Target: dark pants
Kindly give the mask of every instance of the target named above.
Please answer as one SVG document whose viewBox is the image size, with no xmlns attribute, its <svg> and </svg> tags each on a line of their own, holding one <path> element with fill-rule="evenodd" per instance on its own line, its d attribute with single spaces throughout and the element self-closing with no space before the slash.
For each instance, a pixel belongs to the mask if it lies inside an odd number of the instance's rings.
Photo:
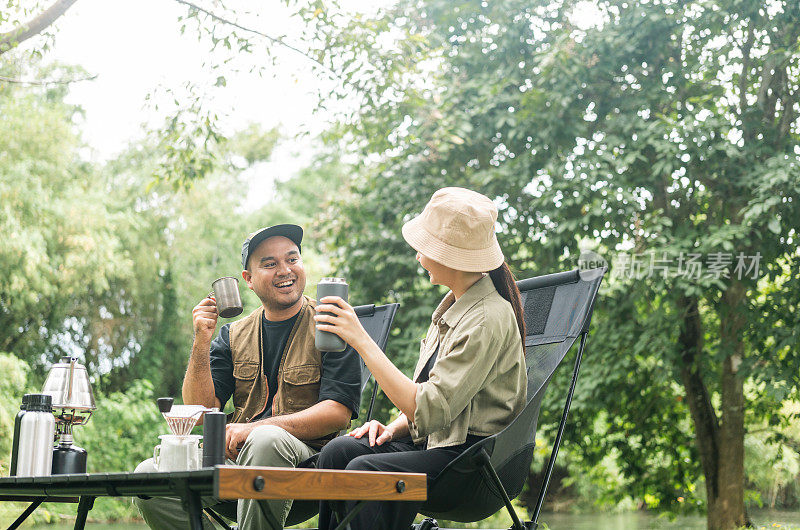
<svg viewBox="0 0 800 530">
<path fill-rule="evenodd" d="M 433 479 L 464 449 L 463 445 L 454 447 L 427 449 L 415 446 L 409 438 L 370 447 L 367 435 L 359 439 L 348 436 L 342 436 L 334 439 L 325 446 L 320 454 L 317 467 L 321 469 L 344 469 L 351 470 L 426 473 L 429 481 Z M 408 530 L 423 503 L 422 501 L 377 501 L 367 503 L 350 524 L 353 530 Z M 319 530 L 333 530 L 337 525 L 333 515 L 330 503 L 324 501 L 320 504 L 319 521 Z M 355 502 L 348 501 L 335 503 L 337 512 L 342 516 L 355 506 Z"/>
</svg>

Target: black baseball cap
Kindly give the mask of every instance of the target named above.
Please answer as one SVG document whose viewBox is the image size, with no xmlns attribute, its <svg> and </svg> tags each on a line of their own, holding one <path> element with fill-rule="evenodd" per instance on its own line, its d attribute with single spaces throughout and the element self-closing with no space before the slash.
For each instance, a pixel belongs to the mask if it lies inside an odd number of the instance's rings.
<svg viewBox="0 0 800 530">
<path fill-rule="evenodd" d="M 281 224 L 263 228 L 249 235 L 242 245 L 242 263 L 243 269 L 247 269 L 247 264 L 252 251 L 257 248 L 260 243 L 268 238 L 276 236 L 282 236 L 288 238 L 298 246 L 298 250 L 300 250 L 303 236 L 303 230 L 300 226 L 292 224 Z"/>
</svg>

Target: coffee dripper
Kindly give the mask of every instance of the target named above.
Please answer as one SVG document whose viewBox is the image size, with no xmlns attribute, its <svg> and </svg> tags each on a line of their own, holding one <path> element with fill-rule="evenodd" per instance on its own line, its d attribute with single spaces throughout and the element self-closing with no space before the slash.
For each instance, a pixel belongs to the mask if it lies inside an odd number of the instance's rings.
<svg viewBox="0 0 800 530">
<path fill-rule="evenodd" d="M 185 436 L 189 435 L 203 414 L 207 412 L 218 412 L 218 408 L 209 408 L 199 405 L 173 405 L 174 399 L 170 397 L 157 398 L 157 403 L 159 410 L 166 421 L 172 434 L 178 436 Z"/>
</svg>

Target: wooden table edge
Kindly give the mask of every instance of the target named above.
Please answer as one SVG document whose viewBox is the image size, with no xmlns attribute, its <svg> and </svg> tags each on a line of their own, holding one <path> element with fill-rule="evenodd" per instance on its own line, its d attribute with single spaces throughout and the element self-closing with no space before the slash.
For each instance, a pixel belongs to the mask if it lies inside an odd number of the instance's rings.
<svg viewBox="0 0 800 530">
<path fill-rule="evenodd" d="M 242 498 L 259 499 L 332 500 L 423 501 L 427 499 L 427 476 L 423 473 L 405 473 L 270 467 L 217 466 L 214 478 L 214 486 L 215 496 L 220 499 L 238 499 Z"/>
</svg>

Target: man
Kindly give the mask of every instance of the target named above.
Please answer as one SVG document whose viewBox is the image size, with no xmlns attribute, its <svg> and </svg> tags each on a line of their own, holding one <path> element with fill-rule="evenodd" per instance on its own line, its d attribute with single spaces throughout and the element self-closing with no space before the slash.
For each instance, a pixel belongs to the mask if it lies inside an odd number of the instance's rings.
<svg viewBox="0 0 800 530">
<path fill-rule="evenodd" d="M 242 247 L 242 278 L 261 301 L 261 306 L 246 317 L 222 326 L 217 337 L 211 341 L 218 321 L 214 297 L 204 298 L 193 310 L 194 341 L 182 390 L 183 402 L 221 409 L 232 396 L 234 409 L 226 428 L 226 453 L 230 464 L 293 467 L 312 456 L 357 416 L 360 393 L 360 366 L 357 356 L 349 349 L 339 353 L 327 352 L 323 355 L 314 346 L 314 301 L 304 296 L 306 276 L 300 253 L 303 231 L 298 225 L 282 224 L 261 229 L 248 237 Z M 239 500 L 236 515 L 240 529 L 281 529 L 291 506 L 291 500 L 258 501 Z M 148 525 L 155 529 L 188 528 L 188 517 L 175 499 L 155 498 L 135 501 Z M 139 465 L 136 472 L 155 471 L 151 458 Z M 213 524 L 204 516 L 204 527 L 213 528 Z M 213 504 L 213 499 L 204 499 L 204 505 Z M 259 502 L 266 508 L 266 515 L 262 511 Z"/>
</svg>

